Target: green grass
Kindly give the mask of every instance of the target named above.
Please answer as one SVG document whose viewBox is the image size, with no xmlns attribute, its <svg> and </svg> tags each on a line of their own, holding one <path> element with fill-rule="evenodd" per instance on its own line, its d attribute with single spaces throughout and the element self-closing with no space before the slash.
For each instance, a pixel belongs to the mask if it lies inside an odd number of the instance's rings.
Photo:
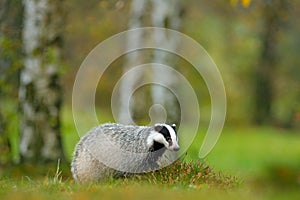
<svg viewBox="0 0 300 200">
<path fill-rule="evenodd" d="M 2 169 L 3 175 L 0 179 L 0 199 L 100 199 L 160 199 L 164 198 L 177 199 L 281 199 L 299 199 L 300 179 L 300 136 L 297 131 L 290 131 L 267 127 L 225 127 L 221 136 L 213 151 L 203 160 L 198 159 L 198 154 L 205 132 L 201 131 L 188 150 L 183 162 L 179 161 L 174 164 L 159 171 L 122 179 L 110 179 L 102 183 L 85 185 L 77 185 L 71 178 L 69 166 L 61 166 L 61 171 L 56 171 L 56 166 L 14 166 L 9 169 Z M 74 147 L 79 139 L 74 127 L 70 109 L 65 109 L 63 116 L 63 141 L 65 150 L 70 160 Z M 108 116 L 99 121 L 111 121 Z"/>
<path fill-rule="evenodd" d="M 200 195 L 213 194 L 218 191 L 216 197 L 237 187 L 239 183 L 237 177 L 225 176 L 220 173 L 215 173 L 212 168 L 201 162 L 185 162 L 178 160 L 172 165 L 166 167 L 161 170 L 152 172 L 145 174 L 140 174 L 118 179 L 111 178 L 101 183 L 94 183 L 82 185 L 77 184 L 65 174 L 61 174 L 61 170 L 57 167 L 57 170 L 46 176 L 41 176 L 33 178 L 29 176 L 12 177 L 0 179 L 0 196 L 4 199 L 51 199 L 55 198 L 64 199 L 76 199 L 97 198 L 100 196 L 106 199 L 125 199 L 129 198 L 133 199 L 148 198 L 160 198 L 167 197 L 175 199 L 186 197 L 195 198 L 196 194 Z M 23 168 L 30 168 L 34 166 L 22 166 Z"/>
<path fill-rule="evenodd" d="M 300 134 L 295 131 L 282 130 L 269 127 L 225 127 L 219 140 L 212 152 L 208 155 L 207 160 L 208 164 L 215 166 L 216 170 L 221 170 L 228 173 L 238 174 L 243 176 L 256 174 L 258 176 L 263 176 L 268 168 L 273 165 L 300 166 Z M 199 149 L 193 147 L 199 146 L 202 141 L 196 140 L 192 145 L 189 151 L 191 155 L 191 159 L 196 159 Z"/>
<path fill-rule="evenodd" d="M 133 182 L 119 183 L 120 184 L 112 183 L 84 185 L 78 185 L 71 182 L 61 182 L 55 183 L 48 180 L 41 181 L 23 180 L 17 182 L 13 180 L 2 180 L 0 183 L 2 186 L 0 192 L 0 196 L 3 199 L 76 199 L 167 199 L 193 199 L 201 197 L 204 198 L 208 196 L 216 198 L 214 199 L 219 199 L 225 195 L 228 199 L 233 196 L 242 196 L 239 194 L 230 194 L 224 190 L 205 188 L 201 189 L 168 187 L 146 184 Z"/>
</svg>

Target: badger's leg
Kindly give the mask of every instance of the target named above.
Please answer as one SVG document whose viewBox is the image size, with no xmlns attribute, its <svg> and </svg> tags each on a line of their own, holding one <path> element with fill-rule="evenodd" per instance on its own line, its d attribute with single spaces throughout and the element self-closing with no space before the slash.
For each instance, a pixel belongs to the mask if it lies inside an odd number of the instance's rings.
<svg viewBox="0 0 300 200">
<path fill-rule="evenodd" d="M 74 179 L 78 182 L 84 183 L 85 182 L 97 182 L 109 177 L 111 175 L 112 171 L 112 170 L 103 164 L 101 163 L 90 154 L 86 149 L 82 148 L 75 153 L 74 158 L 72 162 L 72 172 Z"/>
</svg>

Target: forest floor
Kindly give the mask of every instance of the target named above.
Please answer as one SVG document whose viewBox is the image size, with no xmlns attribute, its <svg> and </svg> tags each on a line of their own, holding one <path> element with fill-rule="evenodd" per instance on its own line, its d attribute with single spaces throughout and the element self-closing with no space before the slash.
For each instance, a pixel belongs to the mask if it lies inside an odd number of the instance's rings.
<svg viewBox="0 0 300 200">
<path fill-rule="evenodd" d="M 300 199 L 300 134 L 295 130 L 289 130 L 267 127 L 225 127 L 222 134 L 214 149 L 204 160 L 197 157 L 203 137 L 196 138 L 183 158 L 174 164 L 158 172 L 121 179 L 111 179 L 99 184 L 80 185 L 74 182 L 71 176 L 69 166 L 64 164 L 44 167 L 28 166 L 13 166 L 0 170 L 0 199 L 126 199 L 242 199 Z M 63 128 L 63 140 L 67 156 L 71 158 L 72 152 L 78 139 L 70 122 L 65 122 Z"/>
</svg>

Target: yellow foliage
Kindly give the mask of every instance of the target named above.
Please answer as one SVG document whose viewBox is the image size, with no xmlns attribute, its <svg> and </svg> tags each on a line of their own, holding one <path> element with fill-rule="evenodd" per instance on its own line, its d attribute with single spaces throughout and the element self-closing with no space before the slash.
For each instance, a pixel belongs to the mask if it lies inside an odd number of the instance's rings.
<svg viewBox="0 0 300 200">
<path fill-rule="evenodd" d="M 240 0 L 242 5 L 244 5 L 242 6 L 246 8 L 250 5 L 251 1 L 252 0 Z"/>
<path fill-rule="evenodd" d="M 242 5 L 242 6 L 246 8 L 249 7 L 249 6 L 251 2 L 251 0 L 234 0 L 230 0 L 230 4 L 233 5 L 235 5 L 240 1 L 240 2 Z"/>
</svg>

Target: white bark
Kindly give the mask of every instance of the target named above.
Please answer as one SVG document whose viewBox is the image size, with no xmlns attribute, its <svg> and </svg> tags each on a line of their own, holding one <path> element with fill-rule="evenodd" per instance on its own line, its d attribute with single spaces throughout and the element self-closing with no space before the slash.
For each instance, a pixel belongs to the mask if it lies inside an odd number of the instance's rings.
<svg viewBox="0 0 300 200">
<path fill-rule="evenodd" d="M 21 72 L 19 94 L 22 115 L 20 121 L 20 151 L 21 159 L 26 162 L 53 161 L 64 156 L 63 154 L 60 137 L 60 125 L 59 116 L 61 99 L 60 86 L 58 74 L 58 62 L 60 54 L 60 43 L 63 17 L 61 13 L 61 1 L 35 0 L 23 0 L 24 8 L 23 48 L 25 53 L 24 68 Z"/>
<path fill-rule="evenodd" d="M 179 0 L 132 0 L 132 11 L 129 24 L 129 28 L 134 28 L 147 26 L 145 23 L 146 13 L 146 9 L 148 5 L 152 6 L 151 18 L 152 26 L 168 28 L 178 30 L 180 25 L 180 15 L 181 9 Z M 136 71 L 135 73 L 131 73 L 122 80 L 120 92 L 120 99 L 119 122 L 126 124 L 130 124 L 135 123 L 131 120 L 130 113 L 132 110 L 129 104 L 129 100 L 131 99 L 132 105 L 137 106 L 132 96 L 134 86 L 136 85 L 145 72 Z M 169 121 L 174 123 L 178 122 L 178 110 L 174 96 L 169 93 L 166 93 L 165 88 L 154 86 L 151 92 L 153 104 L 160 104 L 166 109 Z M 168 86 L 173 85 L 177 82 L 171 74 L 166 75 L 165 71 L 157 70 L 154 66 L 152 69 L 153 73 L 153 83 L 160 83 Z M 154 32 L 154 41 L 159 44 L 162 44 L 170 49 L 176 50 L 178 41 L 174 38 L 169 38 L 164 31 Z M 140 56 L 140 52 L 133 52 L 127 56 L 127 62 L 124 67 L 124 73 L 126 72 L 138 64 L 143 64 Z M 127 46 L 130 50 L 142 44 L 146 40 L 144 36 L 136 32 L 130 35 L 127 41 Z M 165 52 L 158 51 L 154 51 L 154 59 L 149 62 L 164 63 L 170 66 L 172 65 L 170 58 Z M 159 122 L 164 118 L 160 110 L 156 110 L 160 106 L 153 106 L 155 116 L 153 117 L 158 119 L 150 119 Z"/>
<path fill-rule="evenodd" d="M 168 28 L 178 30 L 180 26 L 180 15 L 181 9 L 179 0 L 152 0 L 152 5 L 153 9 L 152 14 L 152 22 L 153 26 L 157 27 Z M 172 93 L 166 91 L 168 89 L 157 85 L 157 87 L 152 87 L 152 100 L 154 104 L 158 104 L 165 108 L 167 112 L 167 119 L 168 123 L 177 123 L 179 120 L 179 109 L 176 104 L 176 99 Z M 164 71 L 160 68 L 153 66 L 153 81 L 169 87 L 176 84 L 177 80 L 175 75 L 171 74 L 169 70 Z M 172 37 L 167 35 L 165 31 L 161 30 L 157 30 L 153 35 L 155 44 L 161 44 L 171 50 L 176 51 L 178 44 L 177 38 Z M 154 55 L 153 62 L 156 63 L 165 64 L 172 67 L 175 63 L 171 59 L 170 55 L 166 52 L 159 51 L 155 50 Z M 160 111 L 154 111 L 156 113 Z"/>
<path fill-rule="evenodd" d="M 120 89 L 120 99 L 119 118 L 119 122 L 125 124 L 135 124 L 131 119 L 131 114 L 132 110 L 130 107 L 129 100 L 133 101 L 134 105 L 134 100 L 131 95 L 133 92 L 134 87 L 137 83 L 139 79 L 142 75 L 142 73 L 129 73 L 122 81 Z M 147 2 L 147 0 L 133 0 L 132 3 L 131 13 L 131 17 L 129 23 L 129 28 L 131 29 L 135 28 L 142 27 L 143 24 L 142 19 L 143 18 Z M 126 63 L 123 68 L 123 73 L 125 73 L 133 67 L 139 63 L 141 63 L 142 59 L 139 55 L 139 52 L 135 51 L 136 52 L 132 52 L 126 56 Z M 127 40 L 127 49 L 133 49 L 138 46 L 143 42 L 143 36 L 138 33 L 140 32 L 134 32 L 134 34 L 130 34 Z"/>
</svg>

